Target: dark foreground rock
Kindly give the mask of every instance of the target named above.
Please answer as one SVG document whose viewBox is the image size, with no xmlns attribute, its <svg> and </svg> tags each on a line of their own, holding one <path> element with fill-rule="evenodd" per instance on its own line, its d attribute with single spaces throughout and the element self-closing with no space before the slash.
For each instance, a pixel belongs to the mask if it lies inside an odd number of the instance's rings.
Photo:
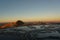
<svg viewBox="0 0 60 40">
<path fill-rule="evenodd" d="M 57 37 L 54 36 L 51 36 L 43 38 L 36 38 L 31 36 L 29 32 L 24 33 L 16 32 L 2 32 L 4 33 L 0 33 L 0 40 L 60 40 L 60 37 L 55 36 Z"/>
</svg>

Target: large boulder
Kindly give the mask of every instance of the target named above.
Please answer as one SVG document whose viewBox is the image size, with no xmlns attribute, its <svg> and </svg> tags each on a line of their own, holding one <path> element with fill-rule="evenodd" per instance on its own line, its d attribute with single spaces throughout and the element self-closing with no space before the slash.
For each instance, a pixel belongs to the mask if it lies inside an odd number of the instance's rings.
<svg viewBox="0 0 60 40">
<path fill-rule="evenodd" d="M 23 26 L 24 24 L 24 22 L 20 20 L 19 19 L 16 23 L 16 26 Z"/>
</svg>

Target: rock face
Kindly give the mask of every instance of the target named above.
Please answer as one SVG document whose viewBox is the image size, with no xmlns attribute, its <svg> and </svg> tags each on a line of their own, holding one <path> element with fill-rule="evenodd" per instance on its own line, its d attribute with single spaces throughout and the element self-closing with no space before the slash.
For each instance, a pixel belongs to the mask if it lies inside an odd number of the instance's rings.
<svg viewBox="0 0 60 40">
<path fill-rule="evenodd" d="M 16 23 L 16 26 L 23 26 L 24 22 L 20 20 L 19 19 Z"/>
</svg>

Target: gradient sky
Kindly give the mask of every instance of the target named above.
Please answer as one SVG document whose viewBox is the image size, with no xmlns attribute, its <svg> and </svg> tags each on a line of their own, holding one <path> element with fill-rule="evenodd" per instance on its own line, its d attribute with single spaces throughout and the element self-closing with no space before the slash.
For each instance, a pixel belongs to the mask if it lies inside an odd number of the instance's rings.
<svg viewBox="0 0 60 40">
<path fill-rule="evenodd" d="M 0 0 L 0 22 L 7 22 L 11 21 L 9 22 L 18 20 L 29 21 L 60 21 L 60 0 Z"/>
</svg>

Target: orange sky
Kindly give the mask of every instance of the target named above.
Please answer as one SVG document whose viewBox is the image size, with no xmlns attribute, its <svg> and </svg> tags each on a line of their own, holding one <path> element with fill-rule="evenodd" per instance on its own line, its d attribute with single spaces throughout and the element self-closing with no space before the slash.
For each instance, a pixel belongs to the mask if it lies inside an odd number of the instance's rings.
<svg viewBox="0 0 60 40">
<path fill-rule="evenodd" d="M 19 0 L 3 0 L 5 1 L 1 0 L 0 1 L 1 6 L 0 4 L 1 8 L 0 6 L 0 22 L 14 22 L 18 20 L 26 21 L 30 21 L 28 22 L 33 21 L 42 21 L 46 22 L 47 21 L 52 22 L 50 21 L 55 22 L 60 22 L 60 0 L 42 0 L 44 1 L 40 0 L 23 0 L 25 1 L 21 0 L 17 1 Z"/>
<path fill-rule="evenodd" d="M 7 19 L 9 18 L 5 19 L 1 19 L 0 22 L 14 22 L 18 20 L 21 20 L 27 22 L 34 21 L 38 21 L 49 22 L 60 22 L 60 18 L 54 17 L 40 17 L 42 18 L 38 17 L 39 18 L 36 17 L 34 18 L 24 18 L 18 19 L 20 18 L 12 19 Z"/>
</svg>

